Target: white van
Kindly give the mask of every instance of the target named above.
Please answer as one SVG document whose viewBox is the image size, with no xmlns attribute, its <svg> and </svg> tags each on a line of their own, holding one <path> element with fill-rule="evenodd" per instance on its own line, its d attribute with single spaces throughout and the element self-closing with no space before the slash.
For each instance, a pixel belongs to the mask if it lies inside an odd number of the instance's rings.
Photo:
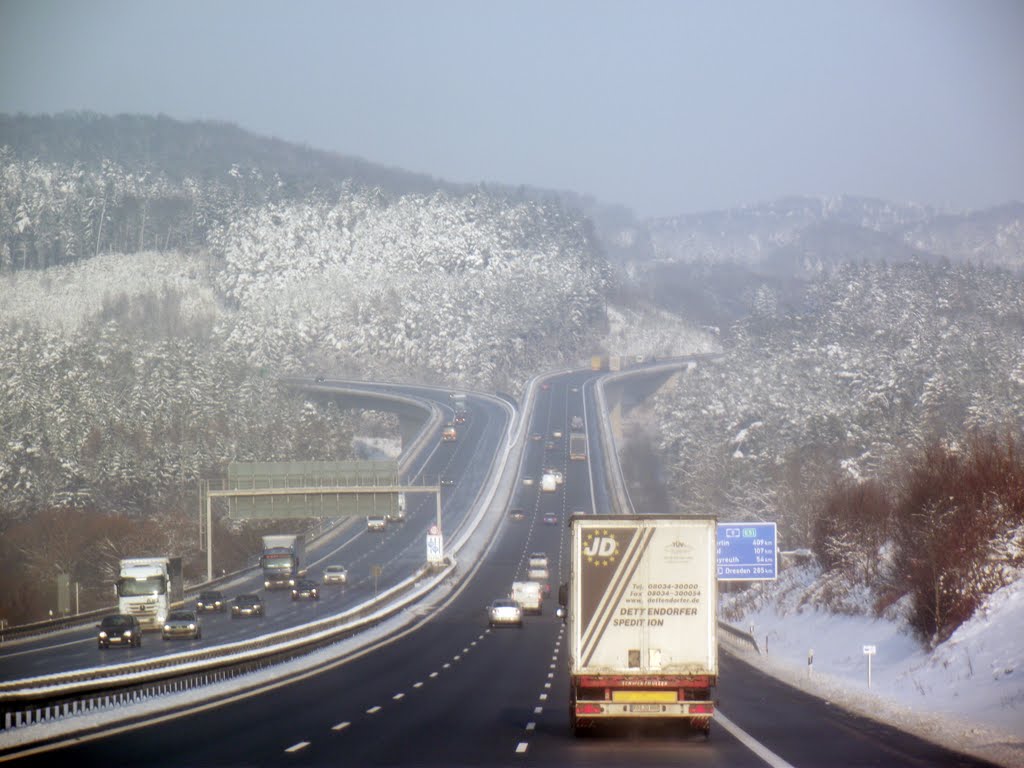
<svg viewBox="0 0 1024 768">
<path fill-rule="evenodd" d="M 535 581 L 518 581 L 513 583 L 510 597 L 518 603 L 524 613 L 529 613 L 542 614 L 543 589 L 541 584 Z"/>
</svg>

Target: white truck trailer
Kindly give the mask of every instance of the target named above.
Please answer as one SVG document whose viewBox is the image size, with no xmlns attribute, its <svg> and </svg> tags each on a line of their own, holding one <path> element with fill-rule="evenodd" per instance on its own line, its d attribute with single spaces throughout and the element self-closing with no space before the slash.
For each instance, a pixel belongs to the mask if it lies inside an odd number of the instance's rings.
<svg viewBox="0 0 1024 768">
<path fill-rule="evenodd" d="M 565 599 L 569 646 L 571 724 L 575 734 L 602 721 L 640 719 L 681 720 L 708 734 L 714 709 L 712 693 L 718 678 L 717 636 L 716 527 L 715 518 L 672 515 L 589 515 L 570 518 L 570 578 L 566 590 L 560 590 L 560 601 Z"/>
</svg>

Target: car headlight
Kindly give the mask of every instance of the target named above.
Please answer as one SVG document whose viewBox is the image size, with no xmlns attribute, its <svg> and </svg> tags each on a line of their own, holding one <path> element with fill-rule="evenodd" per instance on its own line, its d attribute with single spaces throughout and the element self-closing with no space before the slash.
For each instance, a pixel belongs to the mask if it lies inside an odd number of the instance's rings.
<svg viewBox="0 0 1024 768">
<path fill-rule="evenodd" d="M 99 638 L 104 639 L 106 639 L 108 636 L 106 631 L 100 631 L 99 634 Z"/>
<path fill-rule="evenodd" d="M 124 631 L 123 635 L 125 636 L 123 637 L 131 637 L 132 635 L 132 630 L 129 629 Z"/>
<path fill-rule="evenodd" d="M 164 629 L 165 632 L 167 632 L 171 631 L 171 626 L 166 624 L 165 624 L 163 629 Z"/>
<path fill-rule="evenodd" d="M 196 629 L 196 625 L 194 623 L 190 623 L 188 626 L 188 628 L 190 631 L 194 631 Z"/>
</svg>

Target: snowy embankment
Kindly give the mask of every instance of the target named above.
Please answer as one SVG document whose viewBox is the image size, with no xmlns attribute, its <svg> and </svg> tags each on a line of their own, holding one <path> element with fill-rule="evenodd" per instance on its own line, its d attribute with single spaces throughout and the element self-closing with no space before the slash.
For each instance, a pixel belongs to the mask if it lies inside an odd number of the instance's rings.
<svg viewBox="0 0 1024 768">
<path fill-rule="evenodd" d="M 901 621 L 860 615 L 839 615 L 800 603 L 805 589 L 813 589 L 814 568 L 795 568 L 784 571 L 779 583 L 752 586 L 747 592 L 723 596 L 723 610 L 730 624 L 754 633 L 763 654 L 747 658 L 773 675 L 835 703 L 953 748 L 976 754 L 1003 765 L 1024 767 L 1024 578 L 995 592 L 973 617 L 932 652 L 922 647 Z M 877 653 L 871 658 L 871 688 L 868 687 L 868 659 L 863 647 L 874 645 Z M 813 650 L 813 667 L 807 663 Z"/>
</svg>

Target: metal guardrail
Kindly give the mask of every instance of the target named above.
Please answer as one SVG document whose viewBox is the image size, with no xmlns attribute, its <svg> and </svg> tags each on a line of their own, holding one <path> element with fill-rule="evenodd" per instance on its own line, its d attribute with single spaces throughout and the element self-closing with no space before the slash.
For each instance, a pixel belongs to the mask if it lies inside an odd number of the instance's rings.
<svg viewBox="0 0 1024 768">
<path fill-rule="evenodd" d="M 718 628 L 733 637 L 748 644 L 760 655 L 762 652 L 755 637 L 751 634 L 726 623 L 722 620 L 718 620 Z"/>
<path fill-rule="evenodd" d="M 399 612 L 450 576 L 458 566 L 450 560 L 446 568 L 434 573 L 424 568 L 376 597 L 336 616 L 245 641 L 127 664 L 114 665 L 0 683 L 0 728 L 7 730 L 163 694 L 171 690 L 180 691 L 235 677 L 285 661 L 334 643 L 374 625 Z"/>
</svg>

